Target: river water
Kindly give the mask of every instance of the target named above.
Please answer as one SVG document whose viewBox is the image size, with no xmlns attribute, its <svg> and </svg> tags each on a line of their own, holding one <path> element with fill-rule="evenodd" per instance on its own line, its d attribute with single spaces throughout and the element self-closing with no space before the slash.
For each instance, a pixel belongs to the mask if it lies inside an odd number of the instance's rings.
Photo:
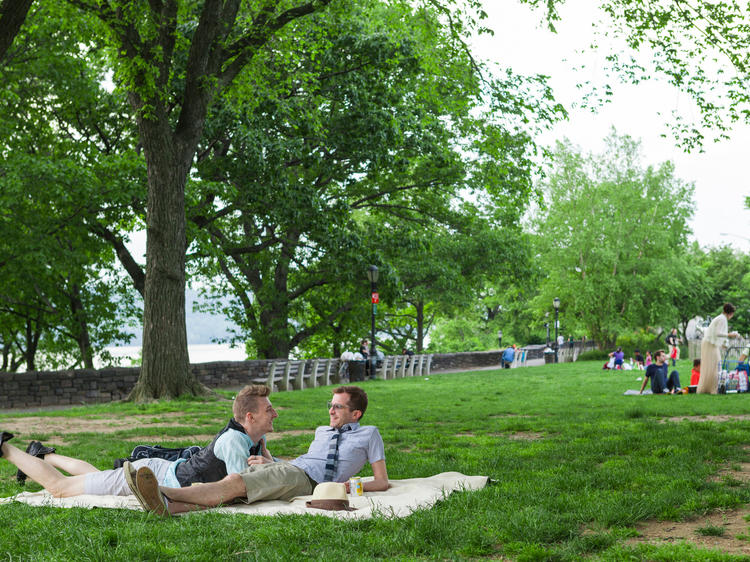
<svg viewBox="0 0 750 562">
<path fill-rule="evenodd" d="M 203 363 L 217 361 L 244 361 L 246 358 L 244 346 L 239 346 L 233 347 L 228 344 L 194 344 L 188 346 L 188 350 L 190 363 Z M 141 352 L 141 346 L 123 346 L 119 347 L 112 347 L 107 349 L 111 355 L 119 361 L 119 366 L 132 366 L 140 364 Z M 105 366 L 100 359 L 95 361 L 95 367 L 100 368 Z"/>
</svg>

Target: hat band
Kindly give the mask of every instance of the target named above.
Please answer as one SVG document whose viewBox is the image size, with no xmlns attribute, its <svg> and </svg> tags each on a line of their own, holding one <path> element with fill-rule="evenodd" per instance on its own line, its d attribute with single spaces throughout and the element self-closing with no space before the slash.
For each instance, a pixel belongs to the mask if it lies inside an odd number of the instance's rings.
<svg viewBox="0 0 750 562">
<path fill-rule="evenodd" d="M 309 508 L 313 508 L 327 510 L 340 510 L 353 511 L 357 509 L 349 506 L 349 501 L 345 499 L 328 499 L 326 500 L 311 500 L 306 502 L 306 506 Z"/>
</svg>

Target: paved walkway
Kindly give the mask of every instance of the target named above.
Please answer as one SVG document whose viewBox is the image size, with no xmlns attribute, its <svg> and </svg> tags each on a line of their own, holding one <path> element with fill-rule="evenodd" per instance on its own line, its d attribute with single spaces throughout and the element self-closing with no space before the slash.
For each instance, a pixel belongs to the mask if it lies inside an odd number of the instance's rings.
<svg viewBox="0 0 750 562">
<path fill-rule="evenodd" d="M 433 370 L 432 372 L 436 374 L 453 373 L 457 373 L 475 371 L 481 371 L 496 370 L 501 368 L 499 364 L 498 365 L 482 367 L 476 367 L 456 369 L 442 370 Z M 540 358 L 541 359 L 528 359 L 525 366 L 540 366 L 545 364 L 544 359 Z"/>
</svg>

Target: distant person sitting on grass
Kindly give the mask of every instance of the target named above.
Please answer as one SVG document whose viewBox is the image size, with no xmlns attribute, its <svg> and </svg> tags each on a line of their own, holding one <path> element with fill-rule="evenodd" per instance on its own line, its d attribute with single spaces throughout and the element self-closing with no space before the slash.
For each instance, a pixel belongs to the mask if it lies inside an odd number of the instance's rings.
<svg viewBox="0 0 750 562">
<path fill-rule="evenodd" d="M 624 353 L 622 347 L 618 347 L 615 351 L 609 354 L 609 357 L 614 359 L 614 364 L 613 368 L 618 370 L 623 368 L 624 358 Z"/>
<path fill-rule="evenodd" d="M 158 458 L 140 459 L 116 469 L 102 471 L 85 461 L 57 454 L 34 440 L 26 453 L 6 442 L 14 436 L 7 432 L 0 432 L 0 456 L 17 466 L 20 471 L 42 486 L 55 497 L 70 497 L 84 494 L 95 495 L 131 495 L 128 479 L 139 468 L 148 467 L 163 484 L 176 487 L 187 486 L 197 482 L 210 482 L 220 480 L 229 474 L 240 472 L 246 468 L 250 458 L 262 458 L 269 462 L 274 462 L 265 445 L 265 434 L 273 431 L 273 420 L 278 416 L 268 397 L 271 389 L 262 385 L 248 385 L 239 392 L 233 403 L 233 417 L 208 445 L 188 459 L 170 461 Z M 63 475 L 60 470 L 67 472 L 70 476 Z"/>
<path fill-rule="evenodd" d="M 181 488 L 160 486 L 148 467 L 138 468 L 133 491 L 146 510 L 163 516 L 221 505 L 239 499 L 247 504 L 262 500 L 288 499 L 311 494 L 318 483 L 333 482 L 348 483 L 349 478 L 359 472 L 367 461 L 371 464 L 374 479 L 363 483 L 363 491 L 384 491 L 389 488 L 383 441 L 376 426 L 361 426 L 359 422 L 367 409 L 367 394 L 357 386 L 343 386 L 336 389 L 328 405 L 329 425 L 318 427 L 307 453 L 289 462 L 277 462 L 267 459 L 251 459 L 243 473 L 229 475 L 221 481 Z"/>
<path fill-rule="evenodd" d="M 634 352 L 634 358 L 636 366 L 637 369 L 643 370 L 645 367 L 645 361 L 643 356 L 640 352 L 638 348 Z"/>
<path fill-rule="evenodd" d="M 691 375 L 690 386 L 696 386 L 699 384 L 701 364 L 701 358 L 696 358 L 693 362 L 693 367 L 691 371 Z"/>
<path fill-rule="evenodd" d="M 501 363 L 503 368 L 510 368 L 514 360 L 515 356 L 515 345 L 506 348 L 503 353 L 501 357 Z"/>
<path fill-rule="evenodd" d="M 679 373 L 674 369 L 667 379 L 666 374 L 669 366 L 667 356 L 663 350 L 657 350 L 654 355 L 654 362 L 647 367 L 640 393 L 642 394 L 649 378 L 651 382 L 651 389 L 653 394 L 662 394 L 666 392 L 673 394 L 681 392 L 679 377 Z"/>
</svg>

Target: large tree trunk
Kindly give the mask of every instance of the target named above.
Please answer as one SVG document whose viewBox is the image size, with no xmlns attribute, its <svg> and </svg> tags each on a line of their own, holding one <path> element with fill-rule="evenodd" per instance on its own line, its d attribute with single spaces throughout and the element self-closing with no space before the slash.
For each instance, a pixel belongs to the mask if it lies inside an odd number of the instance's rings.
<svg viewBox="0 0 750 562">
<path fill-rule="evenodd" d="M 83 304 L 80 298 L 80 290 L 78 284 L 73 284 L 71 288 L 70 299 L 71 310 L 74 324 L 73 331 L 82 359 L 84 368 L 90 369 L 94 368 L 93 356 L 90 338 L 86 316 Z"/>
<path fill-rule="evenodd" d="M 424 329 L 424 303 L 421 301 L 415 304 L 416 316 L 417 327 L 416 342 L 416 353 L 420 355 L 423 351 Z"/>
<path fill-rule="evenodd" d="M 3 0 L 0 3 L 0 59 L 2 59 L 14 40 L 25 20 L 28 12 L 32 4 L 33 0 Z"/>
<path fill-rule="evenodd" d="M 35 357 L 41 333 L 38 322 L 32 322 L 32 318 L 26 318 L 26 333 L 25 331 L 26 348 L 24 356 L 26 364 L 26 371 L 35 371 Z"/>
<path fill-rule="evenodd" d="M 185 158 L 177 148 L 171 134 L 164 130 L 157 134 L 158 125 L 150 128 L 145 120 L 141 125 L 149 129 L 147 134 L 142 134 L 148 169 L 147 240 L 143 327 L 142 367 L 140 377 L 130 396 L 131 400 L 142 401 L 156 398 L 171 398 L 186 394 L 203 394 L 205 389 L 190 372 L 185 321 L 185 272 L 186 226 L 184 191 L 191 157 Z"/>
<path fill-rule="evenodd" d="M 288 304 L 286 300 L 286 292 L 277 295 L 273 301 L 265 304 L 258 301 L 261 308 L 260 317 L 263 336 L 256 339 L 258 356 L 265 359 L 288 358 L 290 350 L 290 343 L 288 333 Z"/>
</svg>

